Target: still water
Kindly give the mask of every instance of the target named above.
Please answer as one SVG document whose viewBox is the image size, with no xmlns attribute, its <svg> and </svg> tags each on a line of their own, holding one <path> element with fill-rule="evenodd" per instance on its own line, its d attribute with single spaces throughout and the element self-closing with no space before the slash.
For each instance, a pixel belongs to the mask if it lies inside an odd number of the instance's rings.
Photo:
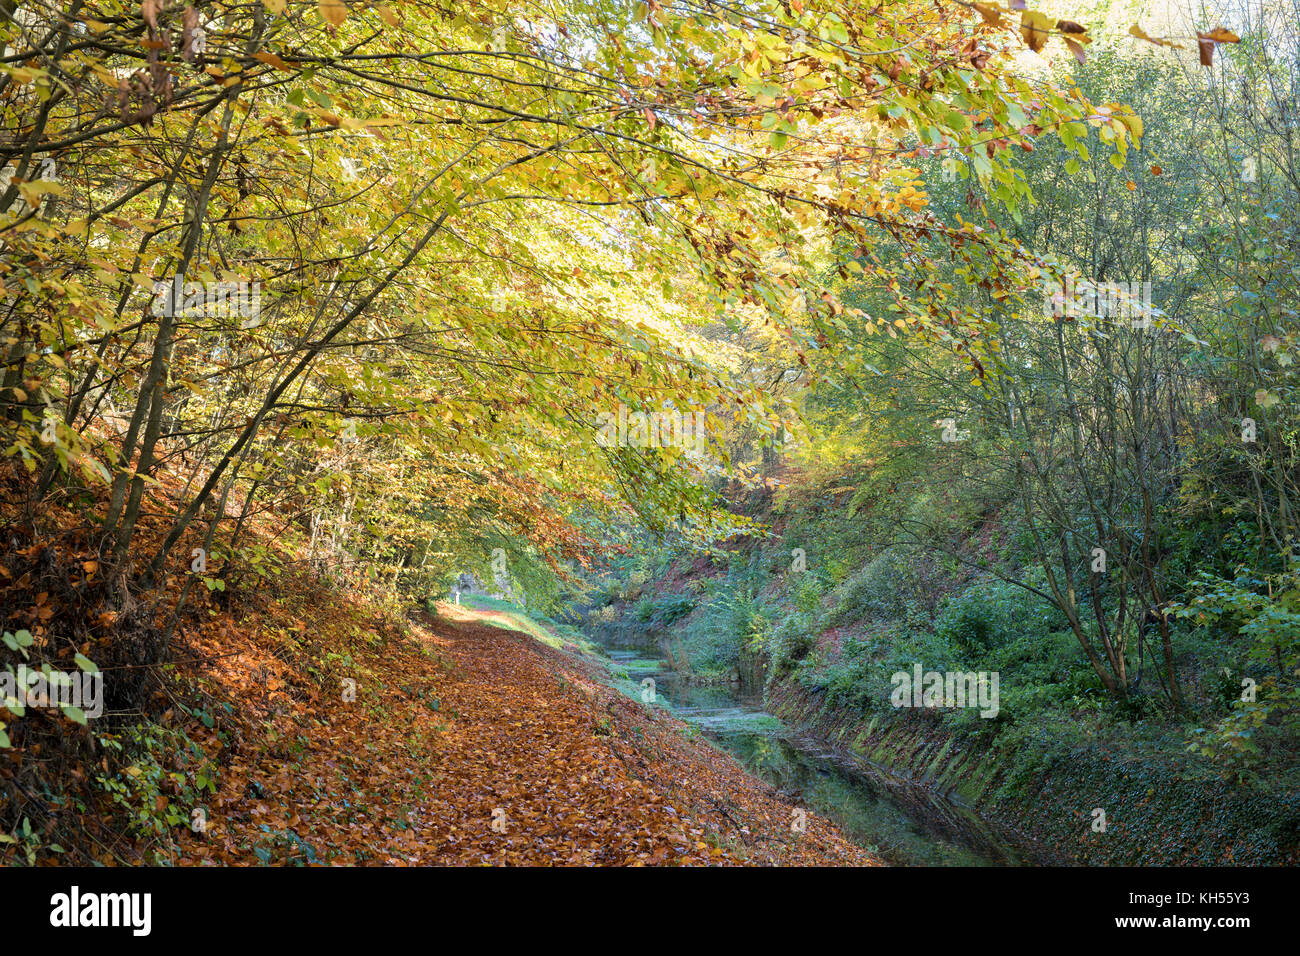
<svg viewBox="0 0 1300 956">
<path fill-rule="evenodd" d="M 647 677 L 655 680 L 656 699 L 732 755 L 752 773 L 773 785 L 795 802 L 835 822 L 845 836 L 876 852 L 893 865 L 934 866 L 1018 865 L 1027 862 L 976 816 L 927 788 L 910 783 L 859 757 L 833 752 L 825 744 L 793 730 L 763 710 L 760 698 L 743 695 L 737 685 L 696 686 L 682 681 L 653 650 L 605 649 L 615 663 L 615 672 L 638 684 Z"/>
</svg>

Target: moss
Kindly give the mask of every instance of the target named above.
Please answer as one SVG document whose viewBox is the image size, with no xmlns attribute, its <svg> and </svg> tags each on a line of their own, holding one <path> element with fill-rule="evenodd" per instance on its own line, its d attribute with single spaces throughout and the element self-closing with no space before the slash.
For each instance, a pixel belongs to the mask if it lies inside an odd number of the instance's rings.
<svg viewBox="0 0 1300 956">
<path fill-rule="evenodd" d="M 817 701 L 792 681 L 774 685 L 767 707 L 785 720 L 825 739 L 852 741 L 849 749 L 889 772 L 955 795 L 1033 859 L 1094 865 L 1272 865 L 1300 863 L 1300 789 L 1293 780 L 1271 781 L 1267 789 L 1238 786 L 1220 780 L 1195 761 L 1169 761 L 1170 740 L 1132 740 L 1127 750 L 1092 729 L 1052 724 L 1006 734 L 993 747 L 964 741 L 949 726 L 905 716 L 863 718 Z M 1091 832 L 1094 808 L 1106 809 L 1106 832 Z"/>
</svg>

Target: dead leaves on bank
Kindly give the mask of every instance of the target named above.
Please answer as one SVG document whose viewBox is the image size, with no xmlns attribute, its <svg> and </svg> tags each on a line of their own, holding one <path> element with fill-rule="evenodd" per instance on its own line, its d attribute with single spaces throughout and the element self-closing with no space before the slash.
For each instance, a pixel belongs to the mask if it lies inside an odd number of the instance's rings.
<svg viewBox="0 0 1300 956">
<path fill-rule="evenodd" d="M 237 751 L 228 755 L 208 834 L 188 841 L 183 862 L 203 864 L 554 865 L 878 865 L 878 859 L 843 838 L 827 823 L 808 813 L 804 832 L 791 830 L 792 806 L 715 749 L 684 734 L 684 725 L 660 711 L 650 711 L 602 684 L 598 666 L 517 633 L 489 625 L 469 609 L 447 607 L 442 617 L 414 620 L 410 638 L 376 646 L 348 641 L 332 648 L 332 655 L 348 654 L 357 677 L 356 701 L 343 706 L 331 697 L 332 684 L 317 692 L 258 642 L 235 640 L 246 653 L 240 668 L 278 666 L 277 679 L 309 693 L 275 694 L 274 706 L 247 721 Z M 341 607 L 318 609 L 321 621 L 356 620 Z M 315 642 L 343 642 L 342 629 L 317 630 Z"/>
</svg>

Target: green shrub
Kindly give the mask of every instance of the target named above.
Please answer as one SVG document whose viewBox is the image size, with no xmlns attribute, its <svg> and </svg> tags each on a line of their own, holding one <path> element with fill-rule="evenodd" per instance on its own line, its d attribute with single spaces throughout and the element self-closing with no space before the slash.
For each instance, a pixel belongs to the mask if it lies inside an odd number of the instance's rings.
<svg viewBox="0 0 1300 956">
<path fill-rule="evenodd" d="M 816 636 L 813 621 L 806 612 L 797 611 L 782 618 L 769 636 L 766 645 L 769 657 L 770 674 L 779 679 L 789 674 L 795 664 L 804 659 L 816 644 Z"/>
<path fill-rule="evenodd" d="M 798 583 L 794 597 L 794 602 L 797 608 L 806 615 L 811 615 L 816 613 L 820 607 L 823 591 L 821 584 L 817 577 L 807 574 L 801 574 L 798 579 Z"/>
<path fill-rule="evenodd" d="M 906 570 L 900 557 L 891 549 L 877 556 L 860 571 L 851 577 L 840 590 L 839 601 L 827 616 L 827 624 L 831 627 L 866 619 L 884 619 L 901 616 L 906 610 L 904 596 L 908 589 Z"/>
<path fill-rule="evenodd" d="M 955 649 L 971 657 L 981 657 L 988 652 L 1025 635 L 1040 635 L 1062 628 L 1066 622 L 1059 610 L 1041 598 L 1012 583 L 995 580 L 980 583 L 968 588 L 949 600 L 937 616 L 934 627 L 935 633 Z"/>
<path fill-rule="evenodd" d="M 679 638 L 679 645 L 693 670 L 705 675 L 717 674 L 737 665 L 740 648 L 748 644 L 765 646 L 771 621 L 747 588 L 731 590 L 720 589 L 705 603 L 691 623 L 691 627 Z"/>
<path fill-rule="evenodd" d="M 692 611 L 696 606 L 696 600 L 690 595 L 670 595 L 662 598 L 654 603 L 651 618 L 656 624 L 666 628 Z"/>
<path fill-rule="evenodd" d="M 803 675 L 804 683 L 822 686 L 834 704 L 851 707 L 867 713 L 887 714 L 894 711 L 891 699 L 894 688 L 893 675 L 899 672 L 911 673 L 915 664 L 919 662 L 924 670 L 947 671 L 957 666 L 946 644 L 927 631 L 910 629 L 900 625 L 889 632 L 865 637 L 849 635 L 843 639 L 839 658 L 816 675 L 810 671 Z"/>
</svg>

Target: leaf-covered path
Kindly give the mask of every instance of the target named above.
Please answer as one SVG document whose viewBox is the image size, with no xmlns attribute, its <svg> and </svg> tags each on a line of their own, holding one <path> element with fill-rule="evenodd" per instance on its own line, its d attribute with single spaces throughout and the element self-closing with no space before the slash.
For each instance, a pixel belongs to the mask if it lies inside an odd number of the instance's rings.
<svg viewBox="0 0 1300 956">
<path fill-rule="evenodd" d="M 462 864 L 613 865 L 668 864 L 878 864 L 878 860 L 840 836 L 831 825 L 808 812 L 802 833 L 792 825 L 801 816 L 769 786 L 745 773 L 730 757 L 685 732 L 685 725 L 661 711 L 641 706 L 600 682 L 600 665 L 484 622 L 479 613 L 446 605 L 440 618 L 424 616 L 411 624 L 422 649 L 409 641 L 392 642 L 384 649 L 385 691 L 374 696 L 363 680 L 356 702 L 341 708 L 317 698 L 294 723 L 312 728 L 295 736 L 296 745 L 259 747 L 232 762 L 208 839 L 195 842 L 196 856 L 225 862 L 302 861 L 294 847 L 312 847 L 307 862 L 365 862 L 394 865 Z"/>
<path fill-rule="evenodd" d="M 424 810 L 449 825 L 440 853 L 464 862 L 633 864 L 675 862 L 871 862 L 866 854 L 839 837 L 829 825 L 809 815 L 807 832 L 792 832 L 792 808 L 776 799 L 769 787 L 744 773 L 730 758 L 702 742 L 685 737 L 681 722 L 642 706 L 597 683 L 563 655 L 522 635 L 472 621 L 454 626 L 437 625 L 428 638 L 464 678 L 449 686 L 449 697 L 460 717 L 445 738 L 445 771 L 455 783 Z M 488 825 L 495 809 L 503 811 L 505 834 L 494 833 Z"/>
</svg>

